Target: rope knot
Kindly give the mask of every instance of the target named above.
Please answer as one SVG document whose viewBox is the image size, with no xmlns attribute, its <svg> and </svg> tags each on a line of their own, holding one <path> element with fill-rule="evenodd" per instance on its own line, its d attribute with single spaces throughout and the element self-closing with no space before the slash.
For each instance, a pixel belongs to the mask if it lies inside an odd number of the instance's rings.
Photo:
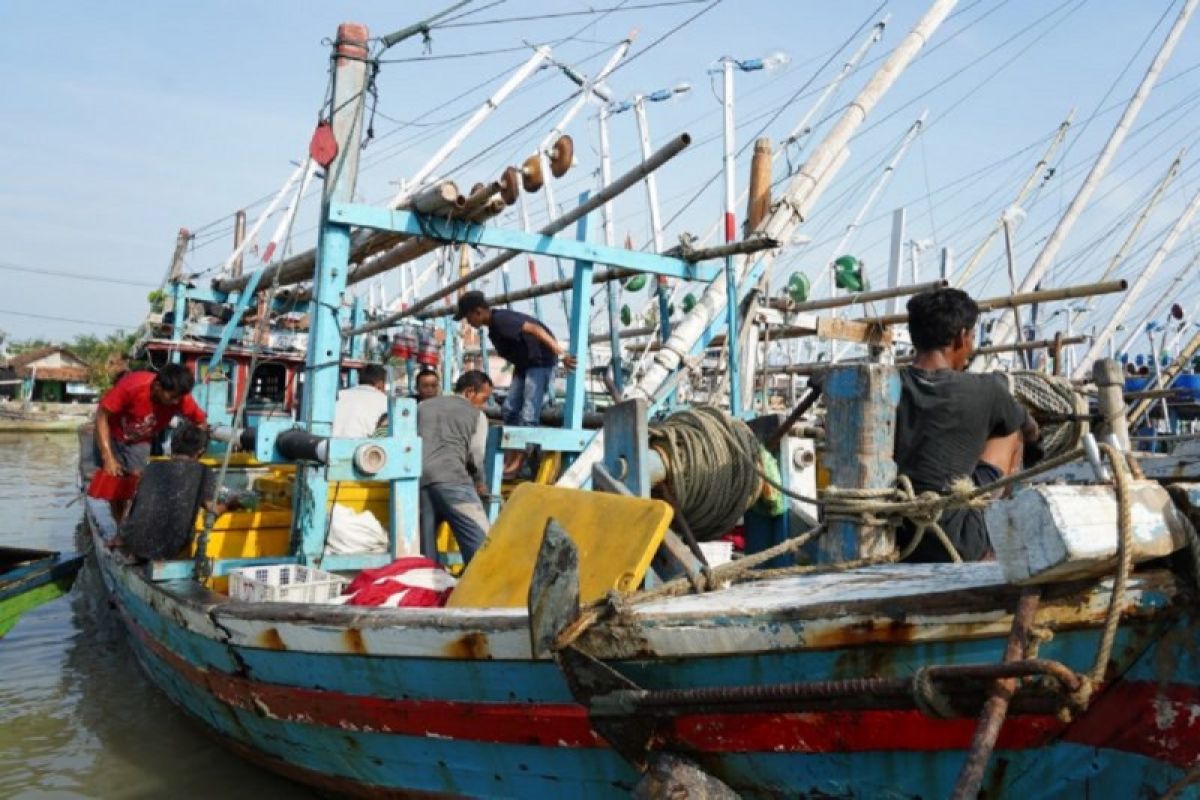
<svg viewBox="0 0 1200 800">
<path fill-rule="evenodd" d="M 948 719 L 957 716 L 948 698 L 934 683 L 930 674 L 931 667 L 926 666 L 918 669 L 913 675 L 912 693 L 913 699 L 918 709 L 926 716 L 937 719 Z"/>
</svg>

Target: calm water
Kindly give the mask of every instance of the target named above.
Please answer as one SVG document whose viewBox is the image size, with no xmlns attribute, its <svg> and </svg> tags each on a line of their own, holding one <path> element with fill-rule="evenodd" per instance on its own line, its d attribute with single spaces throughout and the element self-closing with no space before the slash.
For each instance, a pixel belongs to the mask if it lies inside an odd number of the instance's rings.
<svg viewBox="0 0 1200 800">
<path fill-rule="evenodd" d="M 232 798 L 314 797 L 305 789 L 245 763 L 221 749 L 155 689 L 141 671 L 105 601 L 98 575 L 90 564 L 82 571 L 71 595 L 29 612 L 0 642 L 0 798 L 146 798 L 166 796 Z M 81 512 L 74 500 L 75 439 L 71 435 L 0 434 L 0 544 L 63 550 L 76 550 L 75 527 Z"/>
</svg>

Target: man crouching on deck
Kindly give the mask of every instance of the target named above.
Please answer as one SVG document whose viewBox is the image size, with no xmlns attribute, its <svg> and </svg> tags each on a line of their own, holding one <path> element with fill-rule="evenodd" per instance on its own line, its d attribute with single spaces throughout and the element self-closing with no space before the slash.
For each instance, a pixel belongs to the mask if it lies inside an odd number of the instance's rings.
<svg viewBox="0 0 1200 800">
<path fill-rule="evenodd" d="M 194 384 L 193 376 L 185 366 L 167 363 L 159 372 L 139 371 L 127 373 L 100 400 L 96 415 L 94 459 L 99 467 L 92 479 L 87 492 L 90 498 L 109 501 L 115 523 L 123 519 L 126 505 L 133 495 L 140 475 L 149 460 L 151 440 L 162 432 L 176 415 L 180 415 L 198 426 L 206 425 L 206 416 L 189 394 Z"/>
<path fill-rule="evenodd" d="M 914 295 L 907 303 L 910 333 L 915 352 L 913 363 L 901 370 L 902 393 L 896 414 L 895 455 L 899 473 L 908 476 L 915 491 L 947 492 L 955 480 L 967 476 L 980 487 L 1020 470 L 1025 442 L 1036 442 L 1039 435 L 1037 424 L 1009 392 L 1001 375 L 964 372 L 973 354 L 979 307 L 969 295 L 957 289 L 945 288 Z M 939 523 L 964 561 L 980 561 L 992 554 L 982 510 L 958 509 L 944 512 Z M 953 560 L 938 539 L 927 533 L 907 561 L 941 562 Z M 897 532 L 897 545 L 903 550 L 911 541 L 914 529 L 908 524 Z"/>
</svg>

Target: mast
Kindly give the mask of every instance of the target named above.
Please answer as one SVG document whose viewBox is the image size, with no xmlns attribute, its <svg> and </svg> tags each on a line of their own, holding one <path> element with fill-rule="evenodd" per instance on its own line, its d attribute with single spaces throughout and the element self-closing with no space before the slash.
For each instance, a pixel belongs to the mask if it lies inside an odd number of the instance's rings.
<svg viewBox="0 0 1200 800">
<path fill-rule="evenodd" d="M 1188 274 L 1200 261 L 1200 253 L 1196 253 L 1172 279 L 1159 298 L 1154 301 L 1147 312 L 1135 326 L 1129 328 L 1129 332 L 1123 341 L 1115 349 L 1116 354 L 1126 353 L 1147 322 L 1149 322 L 1154 315 L 1176 292 Z"/>
<path fill-rule="evenodd" d="M 1169 60 L 1199 0 L 1185 0 L 1179 15 L 1110 136 L 1097 160 L 1019 287 L 1018 292 L 1029 292 L 1041 282 L 1079 216 L 1086 206 L 1124 141 L 1164 67 Z M 1008 318 L 1002 317 L 997 323 L 992 333 L 993 343 L 1005 344 L 1014 332 Z"/>
<path fill-rule="evenodd" d="M 955 282 L 957 288 L 963 287 L 990 247 L 995 238 L 1002 231 L 1004 215 L 1008 208 L 1015 206 L 1020 207 L 1034 187 L 1039 176 L 1043 174 L 1054 154 L 1063 141 L 1072 123 L 1074 113 L 1074 108 L 1059 126 L 1050 144 L 1022 185 L 1015 199 L 1001 214 L 997 221 L 966 264 Z"/>
<path fill-rule="evenodd" d="M 1096 336 L 1072 377 L 1077 378 L 1085 377 L 1087 369 L 1093 360 L 1101 357 L 1109 339 L 1124 319 L 1151 279 L 1173 248 L 1179 237 L 1187 227 L 1200 205 L 1200 192 L 1197 192 L 1191 200 L 1155 253 L 1150 262 L 1138 275 L 1116 310 L 1110 317 L 1100 333 Z"/>
<path fill-rule="evenodd" d="M 795 228 L 807 217 L 815 203 L 848 158 L 847 142 L 956 5 L 956 0 L 935 0 L 910 32 L 889 55 L 791 180 L 785 193 L 759 228 L 768 238 L 783 242 L 790 241 Z M 626 393 L 626 397 L 652 398 L 680 365 L 683 357 L 699 344 L 727 302 L 737 302 L 737 298 L 728 297 L 724 281 L 717 280 L 708 285 L 693 310 L 682 319 L 641 380 Z M 599 432 L 560 479 L 559 485 L 578 487 L 590 480 L 592 467 L 603 451 L 603 434 Z M 764 269 L 770 268 L 772 256 L 768 254 L 756 264 L 747 259 L 739 266 L 739 286 L 760 266 Z"/>
<path fill-rule="evenodd" d="M 1109 262 L 1099 280 L 1101 282 L 1108 280 L 1119 264 L 1123 261 L 1167 188 L 1177 173 L 1185 151 L 1181 150 L 1180 154 L 1175 159 L 1166 173 L 1160 181 L 1123 242 Z M 1084 309 L 1077 312 L 1072 311 L 1071 314 L 1081 314 L 1091 311 L 1095 304 L 1094 299 L 1089 298 Z"/>
<path fill-rule="evenodd" d="M 327 168 L 323 191 L 321 221 L 308 346 L 305 364 L 305 382 L 300 418 L 302 426 L 311 434 L 328 437 L 332 430 L 336 394 L 339 388 L 340 356 L 342 345 L 338 315 L 346 285 L 346 266 L 350 255 L 351 237 L 349 227 L 331 223 L 328 218 L 328 206 L 334 202 L 346 202 L 352 198 L 357 177 L 363 116 L 369 34 L 365 25 L 344 22 L 339 28 L 334 44 L 333 89 L 330 101 L 330 120 L 338 152 Z M 308 562 L 321 558 L 325 538 L 328 489 L 323 465 L 305 462 L 296 469 L 300 483 L 295 494 L 294 517 L 302 539 L 300 551 Z"/>
</svg>

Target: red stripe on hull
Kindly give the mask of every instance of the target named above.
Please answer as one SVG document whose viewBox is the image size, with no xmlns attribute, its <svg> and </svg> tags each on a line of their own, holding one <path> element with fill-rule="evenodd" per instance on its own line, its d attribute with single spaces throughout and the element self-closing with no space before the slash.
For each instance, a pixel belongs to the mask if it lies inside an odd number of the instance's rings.
<svg viewBox="0 0 1200 800">
<path fill-rule="evenodd" d="M 184 679 L 228 705 L 287 722 L 416 736 L 436 736 L 465 741 L 573 748 L 607 747 L 605 742 L 591 729 L 585 708 L 574 704 L 492 703 L 387 699 L 264 683 L 197 667 L 163 645 L 122 610 L 126 625 L 141 642 Z M 842 752 L 967 750 L 977 723 L 973 718 L 934 720 L 915 710 L 862 710 L 806 713 L 747 713 L 682 715 L 659 726 L 659 749 L 710 753 L 751 752 L 837 753 Z M 1018 715 L 1005 721 L 997 746 L 1001 750 L 1021 750 L 1048 745 L 1059 739 L 1077 744 L 1134 753 L 1185 768 L 1200 758 L 1200 687 L 1121 681 L 1097 696 L 1089 712 L 1068 726 L 1050 715 Z"/>
</svg>

